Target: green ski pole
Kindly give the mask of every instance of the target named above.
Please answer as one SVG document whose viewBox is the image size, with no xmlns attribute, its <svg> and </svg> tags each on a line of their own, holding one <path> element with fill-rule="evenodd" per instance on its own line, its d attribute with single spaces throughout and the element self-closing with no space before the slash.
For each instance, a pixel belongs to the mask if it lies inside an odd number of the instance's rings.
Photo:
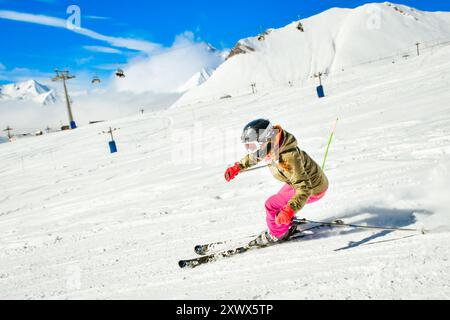
<svg viewBox="0 0 450 320">
<path fill-rule="evenodd" d="M 337 125 L 339 118 L 337 118 L 334 124 L 332 132 L 330 136 L 330 137 L 326 151 L 326 152 L 323 163 L 322 168 L 322 170 L 325 170 L 325 166 L 329 151 L 334 135 Z"/>
</svg>

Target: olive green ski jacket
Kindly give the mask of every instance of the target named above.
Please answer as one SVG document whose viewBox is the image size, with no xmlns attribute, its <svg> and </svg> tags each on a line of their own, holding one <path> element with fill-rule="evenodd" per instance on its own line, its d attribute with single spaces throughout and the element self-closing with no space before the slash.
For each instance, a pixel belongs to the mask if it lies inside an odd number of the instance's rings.
<svg viewBox="0 0 450 320">
<path fill-rule="evenodd" d="M 305 152 L 299 149 L 296 138 L 291 134 L 279 127 L 274 127 L 280 131 L 278 135 L 275 139 L 275 145 L 278 145 L 278 152 L 271 151 L 266 160 L 269 160 L 269 168 L 275 178 L 290 185 L 296 190 L 296 194 L 288 203 L 292 209 L 296 212 L 300 211 L 306 204 L 310 196 L 319 194 L 325 192 L 328 188 L 329 184 L 326 176 L 320 166 Z M 265 159 L 260 159 L 252 155 L 248 155 L 239 163 L 240 169 L 244 171 L 256 165 Z"/>
</svg>

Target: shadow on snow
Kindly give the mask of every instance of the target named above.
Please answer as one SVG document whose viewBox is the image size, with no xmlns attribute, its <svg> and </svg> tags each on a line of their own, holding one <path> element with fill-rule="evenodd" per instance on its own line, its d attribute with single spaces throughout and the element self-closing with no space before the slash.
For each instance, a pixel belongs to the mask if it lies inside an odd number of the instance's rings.
<svg viewBox="0 0 450 320">
<path fill-rule="evenodd" d="M 388 228 L 405 228 L 414 224 L 417 222 L 417 214 L 428 215 L 432 215 L 433 213 L 427 210 L 382 208 L 376 207 L 367 207 L 344 214 L 338 218 L 347 223 L 349 220 L 352 224 L 385 227 Z M 357 241 L 350 241 L 347 246 L 334 250 L 337 251 L 346 250 L 365 245 L 372 245 L 378 243 L 389 242 L 418 236 L 418 234 L 409 235 L 394 239 L 384 240 L 373 242 L 373 240 L 382 238 L 397 231 L 389 230 L 383 230 Z M 309 240 L 313 240 L 332 236 L 341 235 L 356 234 L 360 233 L 365 229 L 354 228 L 350 227 L 346 228 L 342 227 L 343 230 L 336 231 L 339 229 L 334 228 L 330 229 L 328 228 L 317 231 L 313 235 L 303 238 L 302 241 Z"/>
</svg>

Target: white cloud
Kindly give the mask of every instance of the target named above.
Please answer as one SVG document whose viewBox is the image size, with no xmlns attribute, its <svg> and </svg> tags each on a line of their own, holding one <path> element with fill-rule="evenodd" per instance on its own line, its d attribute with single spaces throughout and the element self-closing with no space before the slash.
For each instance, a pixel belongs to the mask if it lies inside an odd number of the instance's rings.
<svg viewBox="0 0 450 320">
<path fill-rule="evenodd" d="M 126 48 L 139 51 L 150 52 L 162 47 L 158 44 L 142 40 L 119 37 L 107 36 L 85 28 L 69 29 L 74 32 L 97 40 L 106 42 L 113 46 L 118 47 Z M 0 10 L 0 18 L 9 20 L 25 22 L 43 25 L 60 28 L 66 28 L 66 20 L 49 16 L 24 13 L 14 11 Z"/>
<path fill-rule="evenodd" d="M 160 50 L 159 54 L 154 54 L 148 57 L 139 57 L 130 61 L 128 65 L 124 67 L 126 78 L 114 79 L 114 85 L 118 91 L 128 91 L 137 93 L 150 92 L 175 92 L 191 78 L 196 73 L 205 68 L 214 69 L 223 61 L 220 52 L 214 50 L 205 43 L 195 42 L 192 32 L 186 32 L 181 35 L 177 36 L 171 48 Z"/>
<path fill-rule="evenodd" d="M 93 59 L 94 61 L 94 57 L 93 56 L 89 56 L 89 57 L 80 58 L 75 60 L 75 61 L 77 64 L 78 65 L 84 65 L 92 61 Z"/>
<path fill-rule="evenodd" d="M 98 16 L 92 15 L 88 15 L 86 16 L 82 16 L 85 18 L 93 20 L 110 20 L 112 19 L 108 17 Z"/>
<path fill-rule="evenodd" d="M 118 64 L 104 64 L 100 65 L 94 66 L 95 69 L 101 70 L 112 71 L 117 69 L 118 68 L 124 68 L 124 65 Z"/>
<path fill-rule="evenodd" d="M 79 126 L 86 126 L 90 121 L 111 120 L 133 115 L 138 115 L 140 109 L 144 108 L 148 112 L 154 111 L 166 108 L 173 104 L 179 97 L 179 95 L 173 94 L 143 94 L 139 95 L 126 93 L 119 93 L 100 91 L 88 94 L 78 94 L 72 93 L 71 97 L 73 101 L 73 112 L 75 120 Z M 42 130 L 48 125 L 52 128 L 58 128 L 63 124 L 67 124 L 68 118 L 64 100 L 56 104 L 44 106 L 28 102 L 13 101 L 0 103 L 0 128 L 4 128 L 8 125 L 15 129 L 13 133 L 18 134 L 23 133 L 34 132 L 38 130 Z"/>
<path fill-rule="evenodd" d="M 117 54 L 122 54 L 123 52 L 119 50 L 113 48 L 101 46 L 84 46 L 83 48 L 89 51 L 104 53 Z"/>
<path fill-rule="evenodd" d="M 26 22 L 38 24 L 55 27 L 64 28 L 66 27 L 66 20 L 58 18 L 42 15 L 29 14 L 13 11 L 0 10 L 0 18 L 10 20 Z"/>
<path fill-rule="evenodd" d="M 153 43 L 147 41 L 139 40 L 128 38 L 114 37 L 103 35 L 91 30 L 83 28 L 72 30 L 77 33 L 81 34 L 94 39 L 106 42 L 113 46 L 118 47 L 126 48 L 139 51 L 149 52 L 149 53 L 161 47 L 159 44 Z"/>
<path fill-rule="evenodd" d="M 132 60 L 125 66 L 120 68 L 125 69 L 126 78 L 114 79 L 112 88 L 122 92 L 127 91 L 136 93 L 151 92 L 163 93 L 175 92 L 197 73 L 204 69 L 215 69 L 224 60 L 220 52 L 211 49 L 207 44 L 195 40 L 192 32 L 186 32 L 177 36 L 171 48 L 163 48 L 160 44 L 129 38 L 107 36 L 85 28 L 77 28 L 70 31 L 107 43 L 111 46 L 141 51 L 140 55 Z M 0 10 L 0 19 L 5 19 L 26 22 L 60 28 L 66 28 L 66 20 L 54 17 L 10 11 Z M 114 48 L 94 45 L 96 46 L 84 46 L 86 50 L 105 53 L 118 54 L 123 52 Z M 7 73 L 11 76 L 11 82 L 24 77 L 16 77 L 13 71 Z M 97 69 L 110 70 L 114 68 L 105 65 L 96 67 Z M 78 60 L 79 65 L 89 60 Z M 0 77 L 5 78 L 5 73 L 1 72 Z M 34 73 L 30 73 L 27 78 L 32 78 Z M 25 74 L 23 71 L 18 73 Z"/>
</svg>

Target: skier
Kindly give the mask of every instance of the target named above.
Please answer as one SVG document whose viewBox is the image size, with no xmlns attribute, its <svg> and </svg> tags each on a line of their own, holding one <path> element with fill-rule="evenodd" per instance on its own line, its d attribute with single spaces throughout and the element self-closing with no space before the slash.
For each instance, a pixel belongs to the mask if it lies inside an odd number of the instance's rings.
<svg viewBox="0 0 450 320">
<path fill-rule="evenodd" d="M 299 149 L 296 138 L 279 126 L 272 126 L 269 120 L 258 119 L 245 126 L 241 139 L 248 153 L 246 157 L 232 167 L 228 168 L 225 173 L 225 179 L 229 182 L 242 172 L 265 160 L 275 178 L 285 183 L 281 190 L 266 201 L 265 205 L 268 230 L 262 232 L 255 241 L 257 245 L 267 245 L 286 240 L 297 230 L 292 221 L 295 215 L 307 204 L 311 204 L 323 198 L 328 188 L 328 180 L 320 166 L 305 152 Z"/>
</svg>

